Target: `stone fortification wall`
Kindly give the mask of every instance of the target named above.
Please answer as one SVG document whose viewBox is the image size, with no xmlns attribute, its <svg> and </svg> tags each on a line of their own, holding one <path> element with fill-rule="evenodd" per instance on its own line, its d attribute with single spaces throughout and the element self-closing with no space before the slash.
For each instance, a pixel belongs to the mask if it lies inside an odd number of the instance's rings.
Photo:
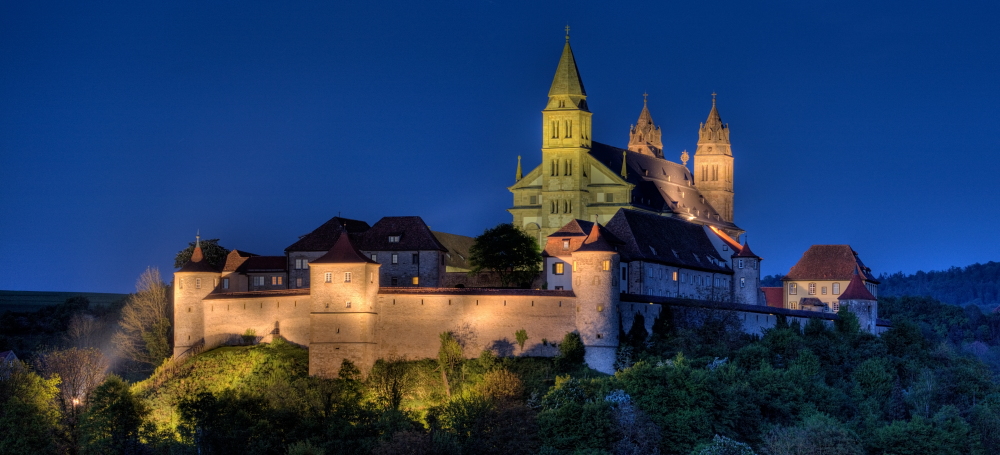
<svg viewBox="0 0 1000 455">
<path fill-rule="evenodd" d="M 209 349 L 222 345 L 237 343 L 248 329 L 253 329 L 259 341 L 270 342 L 276 329 L 281 336 L 290 342 L 304 346 L 309 345 L 310 335 L 310 297 L 306 291 L 290 295 L 289 291 L 261 292 L 230 294 L 214 294 L 203 300 L 205 347 Z"/>
<path fill-rule="evenodd" d="M 552 356 L 559 351 L 551 344 L 560 342 L 566 333 L 575 331 L 576 298 L 569 291 L 540 291 L 518 290 L 495 291 L 468 289 L 425 289 L 415 293 L 413 289 L 382 289 L 378 295 L 376 336 L 379 356 L 398 355 L 414 358 L 436 357 L 440 346 L 439 333 L 451 331 L 462 342 L 466 357 L 477 357 L 483 349 L 492 349 L 503 355 Z M 522 352 L 515 340 L 515 332 L 523 328 L 529 337 Z"/>
</svg>

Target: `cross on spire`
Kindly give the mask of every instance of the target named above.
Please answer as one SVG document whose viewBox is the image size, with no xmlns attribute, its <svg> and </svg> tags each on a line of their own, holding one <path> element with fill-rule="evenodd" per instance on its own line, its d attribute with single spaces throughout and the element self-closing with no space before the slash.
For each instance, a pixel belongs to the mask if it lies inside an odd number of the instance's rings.
<svg viewBox="0 0 1000 455">
<path fill-rule="evenodd" d="M 716 101 L 716 99 L 717 93 L 713 91 L 713 93 L 711 95 L 713 99 L 713 106 L 715 105 Z"/>
<path fill-rule="evenodd" d="M 643 96 L 644 98 L 644 106 L 646 105 L 647 101 L 648 93 L 644 92 Z"/>
<path fill-rule="evenodd" d="M 566 39 L 568 43 L 570 36 L 570 27 L 568 23 L 565 27 L 566 35 Z"/>
</svg>

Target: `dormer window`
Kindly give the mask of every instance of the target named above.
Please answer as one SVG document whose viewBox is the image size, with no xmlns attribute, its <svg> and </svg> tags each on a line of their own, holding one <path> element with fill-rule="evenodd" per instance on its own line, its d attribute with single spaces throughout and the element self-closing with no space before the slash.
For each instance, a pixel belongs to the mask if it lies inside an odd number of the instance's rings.
<svg viewBox="0 0 1000 455">
<path fill-rule="evenodd" d="M 657 253 L 656 249 L 652 246 L 650 244 L 649 248 L 654 256 L 658 254 Z"/>
<path fill-rule="evenodd" d="M 388 243 L 399 243 L 400 241 L 400 235 L 392 235 L 388 236 Z"/>
<path fill-rule="evenodd" d="M 569 250 L 570 248 L 570 240 L 568 239 L 563 239 L 562 242 L 562 248 L 565 250 Z"/>
</svg>

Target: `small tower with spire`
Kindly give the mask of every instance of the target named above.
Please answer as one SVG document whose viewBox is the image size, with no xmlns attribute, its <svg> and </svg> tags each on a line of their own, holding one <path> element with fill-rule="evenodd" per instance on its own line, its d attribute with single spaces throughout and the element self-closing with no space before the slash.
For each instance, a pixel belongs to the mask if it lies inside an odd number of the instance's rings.
<svg viewBox="0 0 1000 455">
<path fill-rule="evenodd" d="M 760 284 L 760 263 L 762 258 L 753 253 L 749 246 L 748 241 L 732 256 L 733 276 L 733 299 L 735 303 L 751 305 L 765 305 Z"/>
<path fill-rule="evenodd" d="M 706 122 L 700 126 L 698 143 L 694 158 L 694 183 L 700 192 L 720 215 L 724 221 L 733 222 L 734 216 L 733 203 L 734 199 L 733 170 L 734 162 L 730 144 L 728 124 L 723 124 L 716 105 L 716 94 L 712 93 L 712 106 Z"/>
<path fill-rule="evenodd" d="M 661 139 L 661 128 L 655 125 L 648 108 L 647 102 L 648 94 L 644 93 L 644 105 L 636 124 L 630 128 L 628 150 L 652 156 L 659 158 L 663 158 L 663 147 Z"/>
<path fill-rule="evenodd" d="M 878 314 L 878 307 L 877 298 L 869 291 L 857 269 L 856 269 L 849 284 L 842 294 L 838 296 L 839 305 L 857 316 L 859 324 L 861 330 L 874 334 L 878 334 L 876 329 Z"/>
<path fill-rule="evenodd" d="M 203 299 L 215 290 L 221 275 L 220 271 L 214 266 L 208 263 L 200 246 L 200 233 L 196 238 L 196 243 L 189 261 L 174 273 L 173 291 L 174 295 L 174 346 L 173 357 L 177 358 L 190 353 L 192 349 L 204 345 L 205 341 Z"/>
<path fill-rule="evenodd" d="M 600 371 L 614 371 L 615 352 L 619 343 L 618 339 L 620 322 L 619 307 L 620 293 L 619 266 L 619 255 L 603 235 L 599 224 L 595 222 L 588 236 L 580 247 L 572 253 L 573 269 L 573 290 L 577 297 L 576 304 L 576 327 L 586 348 L 585 359 L 589 366 Z"/>
</svg>

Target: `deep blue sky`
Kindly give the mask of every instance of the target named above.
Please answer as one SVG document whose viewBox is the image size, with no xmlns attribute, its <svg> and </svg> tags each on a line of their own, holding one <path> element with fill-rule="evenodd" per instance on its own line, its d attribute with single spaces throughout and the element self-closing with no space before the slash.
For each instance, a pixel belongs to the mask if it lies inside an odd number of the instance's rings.
<svg viewBox="0 0 1000 455">
<path fill-rule="evenodd" d="M 590 98 L 595 140 L 624 147 L 647 90 L 653 118 L 663 127 L 666 154 L 675 161 L 683 148 L 692 151 L 715 90 L 723 120 L 730 124 L 735 158 L 736 220 L 764 261 L 764 274 L 785 273 L 810 244 L 850 243 L 876 273 L 938 269 L 1000 259 L 1000 246 L 993 234 L 1000 223 L 997 130 L 1000 119 L 1000 39 L 997 2 L 889 2 L 849 1 L 593 3 L 572 1 L 343 2 L 303 5 L 291 2 L 34 2 L 0 0 L 0 289 L 129 292 L 144 267 L 157 266 L 169 280 L 173 257 L 198 230 L 226 246 L 263 254 L 281 254 L 284 247 L 336 214 L 373 222 L 385 215 L 420 215 L 436 230 L 472 235 L 510 218 L 507 211 L 517 154 L 529 170 L 540 161 L 540 114 L 562 46 L 564 24 L 571 23 L 573 48 Z"/>
</svg>

